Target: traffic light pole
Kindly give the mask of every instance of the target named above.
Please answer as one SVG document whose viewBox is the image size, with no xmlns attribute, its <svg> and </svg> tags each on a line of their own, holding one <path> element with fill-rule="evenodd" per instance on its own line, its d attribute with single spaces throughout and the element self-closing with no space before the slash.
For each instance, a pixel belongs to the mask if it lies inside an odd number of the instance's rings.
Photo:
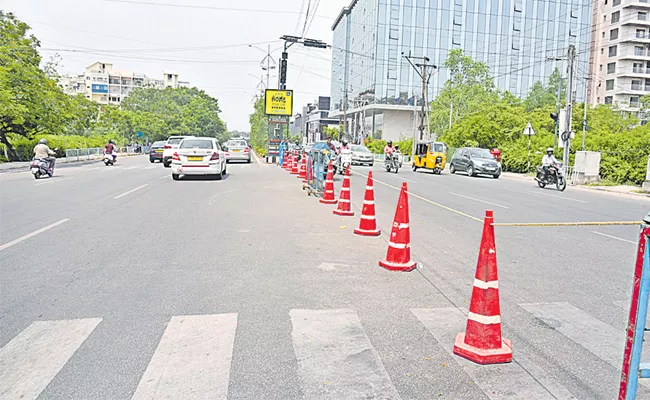
<svg viewBox="0 0 650 400">
<path fill-rule="evenodd" d="M 574 45 L 569 45 L 567 56 L 568 60 L 568 74 L 566 108 L 566 117 L 564 131 L 561 138 L 564 144 L 563 159 L 563 164 L 565 168 L 568 166 L 569 161 L 571 137 L 571 131 L 572 109 L 573 97 L 574 63 L 576 54 Z"/>
</svg>

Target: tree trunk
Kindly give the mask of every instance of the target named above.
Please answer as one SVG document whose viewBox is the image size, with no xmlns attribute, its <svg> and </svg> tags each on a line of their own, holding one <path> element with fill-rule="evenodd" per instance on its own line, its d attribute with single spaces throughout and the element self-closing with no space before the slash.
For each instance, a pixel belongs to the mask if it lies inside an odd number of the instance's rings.
<svg viewBox="0 0 650 400">
<path fill-rule="evenodd" d="M 18 156 L 18 155 L 13 147 L 6 137 L 6 132 L 2 131 L 0 131 L 0 143 L 4 144 L 5 145 L 7 149 L 7 154 L 10 162 L 11 161 L 19 161 Z"/>
</svg>

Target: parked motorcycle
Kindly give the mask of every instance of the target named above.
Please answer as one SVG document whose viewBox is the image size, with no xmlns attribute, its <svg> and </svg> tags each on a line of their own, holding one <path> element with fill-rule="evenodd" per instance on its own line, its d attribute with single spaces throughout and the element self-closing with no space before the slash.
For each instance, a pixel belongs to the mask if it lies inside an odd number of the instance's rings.
<svg viewBox="0 0 650 400">
<path fill-rule="evenodd" d="M 54 164 L 48 160 L 44 159 L 36 159 L 36 158 L 31 161 L 30 166 L 30 170 L 33 175 L 35 179 L 40 179 L 42 176 L 47 175 L 52 178 L 54 171 Z"/>
<path fill-rule="evenodd" d="M 385 168 L 387 172 L 389 172 L 393 171 L 397 174 L 400 167 L 400 164 L 399 155 L 398 155 L 394 153 L 391 155 L 386 155 L 385 162 Z"/>
<path fill-rule="evenodd" d="M 545 174 L 544 169 L 541 165 L 537 167 L 537 175 L 534 179 L 537 181 L 540 188 L 544 188 L 546 186 L 555 184 L 558 191 L 565 191 L 567 184 L 562 168 L 562 164 L 556 164 L 548 167 L 548 177 L 549 178 L 545 179 Z"/>
</svg>

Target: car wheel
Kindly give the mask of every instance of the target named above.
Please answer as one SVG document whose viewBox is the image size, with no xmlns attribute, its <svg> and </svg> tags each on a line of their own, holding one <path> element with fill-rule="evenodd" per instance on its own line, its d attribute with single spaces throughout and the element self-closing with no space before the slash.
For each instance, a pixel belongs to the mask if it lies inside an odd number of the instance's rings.
<svg viewBox="0 0 650 400">
<path fill-rule="evenodd" d="M 451 174 L 455 174 L 456 170 L 454 164 L 452 163 L 450 163 L 450 168 L 449 166 L 450 172 Z"/>
<path fill-rule="evenodd" d="M 180 180 L 180 175 L 178 174 L 172 174 L 172 178 L 175 182 L 176 181 Z"/>
<path fill-rule="evenodd" d="M 227 166 L 224 162 L 223 175 L 225 176 L 227 173 Z"/>
<path fill-rule="evenodd" d="M 222 180 L 223 176 L 223 171 L 221 171 L 213 177 L 217 180 Z"/>
<path fill-rule="evenodd" d="M 500 174 L 494 174 L 493 177 L 494 179 L 498 179 L 500 176 Z"/>
<path fill-rule="evenodd" d="M 166 168 L 170 168 L 171 166 L 171 162 L 168 163 L 168 162 L 163 161 L 163 166 Z"/>
<path fill-rule="evenodd" d="M 154 159 L 150 159 L 150 163 L 154 163 L 156 161 Z"/>
<path fill-rule="evenodd" d="M 250 157 L 247 161 L 247 163 L 251 163 L 251 159 Z"/>
<path fill-rule="evenodd" d="M 474 168 L 473 165 L 470 164 L 468 167 L 467 171 L 467 175 L 472 177 L 475 176 Z"/>
</svg>

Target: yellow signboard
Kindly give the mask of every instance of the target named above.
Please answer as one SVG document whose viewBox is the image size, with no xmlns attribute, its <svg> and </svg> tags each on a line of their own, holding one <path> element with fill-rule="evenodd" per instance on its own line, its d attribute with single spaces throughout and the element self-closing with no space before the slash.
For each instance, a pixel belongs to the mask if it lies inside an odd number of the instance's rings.
<svg viewBox="0 0 650 400">
<path fill-rule="evenodd" d="M 265 92 L 265 112 L 267 115 L 292 116 L 293 98 L 293 90 L 285 90 L 267 89 Z"/>
</svg>

